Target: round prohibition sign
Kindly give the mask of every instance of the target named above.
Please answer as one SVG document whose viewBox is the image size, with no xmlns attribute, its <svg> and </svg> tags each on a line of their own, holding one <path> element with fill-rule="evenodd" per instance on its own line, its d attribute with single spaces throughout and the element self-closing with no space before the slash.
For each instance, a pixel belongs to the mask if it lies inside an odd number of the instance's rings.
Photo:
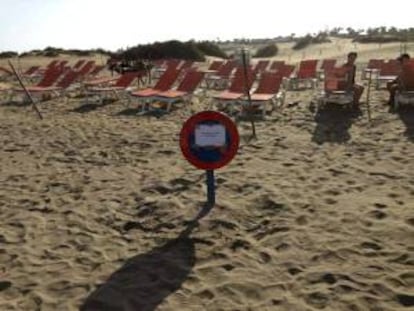
<svg viewBox="0 0 414 311">
<path fill-rule="evenodd" d="M 239 145 L 239 136 L 236 125 L 229 117 L 222 113 L 214 111 L 203 111 L 192 116 L 184 123 L 180 135 L 180 147 L 183 154 L 186 159 L 197 168 L 207 170 L 214 170 L 222 167 L 228 164 L 234 157 L 237 152 Z M 224 142 L 219 146 L 212 146 L 198 145 L 196 131 L 202 126 L 206 129 L 215 127 L 219 129 L 224 129 L 223 133 L 219 133 L 223 136 L 218 138 Z"/>
</svg>

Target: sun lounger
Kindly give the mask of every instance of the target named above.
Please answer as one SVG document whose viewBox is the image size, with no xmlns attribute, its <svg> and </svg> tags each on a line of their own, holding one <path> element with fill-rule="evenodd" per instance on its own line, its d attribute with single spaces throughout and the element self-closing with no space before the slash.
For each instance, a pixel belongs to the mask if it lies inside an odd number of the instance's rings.
<svg viewBox="0 0 414 311">
<path fill-rule="evenodd" d="M 121 75 L 118 79 L 111 84 L 107 83 L 106 85 L 102 82 L 103 86 L 93 87 L 87 88 L 86 95 L 98 95 L 101 102 L 106 98 L 108 94 L 113 94 L 116 99 L 121 99 L 122 96 L 128 99 L 128 94 L 131 88 L 131 84 L 137 79 L 145 75 L 145 71 L 139 71 L 137 72 L 126 72 Z"/>
<path fill-rule="evenodd" d="M 376 81 L 376 89 L 379 89 L 383 84 L 396 79 L 400 72 L 400 65 L 398 61 L 396 60 L 390 60 L 387 62 L 383 62 L 380 67 L 378 73 L 379 74 L 375 77 Z"/>
<path fill-rule="evenodd" d="M 37 99 L 42 98 L 62 97 L 69 89 L 79 76 L 78 72 L 72 70 L 68 70 L 70 71 L 65 72 L 61 78 L 61 73 L 51 73 L 52 77 L 46 83 L 44 79 L 38 85 L 34 86 L 27 86 L 26 89 L 32 96 L 32 97 Z M 19 92 L 25 94 L 23 89 L 17 89 L 13 91 Z M 57 77 L 52 84 L 51 82 L 56 75 Z M 55 68 L 56 71 L 60 69 Z"/>
<path fill-rule="evenodd" d="M 270 66 L 270 71 L 274 71 L 276 72 L 282 67 L 285 65 L 285 61 L 281 60 L 277 60 L 279 61 L 273 61 Z"/>
<path fill-rule="evenodd" d="M 228 89 L 212 97 L 219 109 L 225 109 L 228 105 L 233 113 L 235 110 L 235 105 L 243 96 L 246 92 L 250 91 L 255 79 L 255 72 L 250 68 L 248 68 L 247 73 L 247 77 L 245 76 L 244 69 L 241 65 L 237 69 L 233 79 Z"/>
<path fill-rule="evenodd" d="M 228 84 L 231 74 L 236 67 L 237 66 L 235 61 L 228 61 L 220 67 L 215 73 L 206 75 L 204 80 L 206 83 L 206 87 L 209 88 L 217 89 L 221 89 L 225 88 Z"/>
<path fill-rule="evenodd" d="M 318 60 L 310 59 L 312 60 L 304 60 L 300 62 L 298 70 L 295 76 L 291 78 L 290 83 L 290 88 L 297 89 L 298 89 L 300 84 L 304 84 L 306 88 L 308 85 L 313 89 L 315 89 L 317 84 L 317 68 Z"/>
<path fill-rule="evenodd" d="M 129 94 L 131 98 L 136 100 L 137 104 L 141 107 L 143 111 L 146 109 L 146 105 L 150 103 L 150 102 L 154 100 L 154 96 L 161 92 L 168 91 L 173 85 L 180 74 L 180 70 L 172 67 L 170 67 L 160 78 L 157 82 L 154 87 L 150 88 L 143 89 L 138 91 L 132 92 Z"/>
<path fill-rule="evenodd" d="M 202 80 L 204 76 L 204 72 L 192 71 L 188 71 L 179 85 L 176 89 L 169 89 L 169 90 L 157 93 L 153 98 L 154 102 L 163 103 L 167 104 L 166 112 L 169 112 L 173 104 L 179 101 L 182 101 L 186 103 L 189 103 L 195 91 Z"/>
<path fill-rule="evenodd" d="M 241 105 L 242 113 L 249 110 L 251 114 L 253 111 L 257 110 L 261 111 L 262 117 L 265 118 L 267 109 L 266 108 L 266 104 L 271 103 L 271 110 L 275 110 L 274 109 L 279 101 L 280 107 L 284 106 L 285 92 L 281 89 L 283 77 L 276 73 L 270 72 L 264 72 L 261 76 L 257 87 L 254 92 L 250 94 L 250 98 L 251 102 L 250 103 L 245 95 L 244 99 L 239 101 Z"/>
<path fill-rule="evenodd" d="M 337 67 L 332 69 L 325 72 L 324 84 L 324 88 L 319 93 L 316 98 L 317 106 L 317 110 L 321 109 L 328 103 L 333 103 L 350 107 L 353 103 L 354 94 L 352 85 L 349 85 L 348 78 L 348 69 L 345 67 Z"/>
<path fill-rule="evenodd" d="M 394 107 L 396 111 L 403 104 L 414 104 L 414 60 L 402 67 L 401 73 L 399 75 L 399 83 L 398 88 L 396 92 L 394 102 Z"/>
<path fill-rule="evenodd" d="M 320 69 L 318 72 L 318 78 L 319 80 L 323 80 L 325 72 L 331 70 L 335 67 L 336 63 L 336 59 L 323 59 Z"/>
<path fill-rule="evenodd" d="M 384 60 L 382 59 L 370 59 L 368 62 L 367 66 L 362 72 L 361 80 L 367 80 L 370 74 L 376 76 L 381 67 L 384 62 Z"/>
</svg>

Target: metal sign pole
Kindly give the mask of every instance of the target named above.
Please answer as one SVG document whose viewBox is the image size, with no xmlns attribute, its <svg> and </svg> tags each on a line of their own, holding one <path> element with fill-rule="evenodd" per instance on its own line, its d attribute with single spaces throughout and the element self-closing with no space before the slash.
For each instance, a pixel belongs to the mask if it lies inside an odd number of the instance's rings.
<svg viewBox="0 0 414 311">
<path fill-rule="evenodd" d="M 206 173 L 207 181 L 206 179 L 207 187 L 207 202 L 208 206 L 213 207 L 215 204 L 215 187 L 214 170 L 207 170 Z"/>
<path fill-rule="evenodd" d="M 248 99 L 249 105 L 249 115 L 252 127 L 252 137 L 255 138 L 256 138 L 256 132 L 254 120 L 252 115 L 253 109 L 252 103 L 251 100 L 250 91 L 248 86 L 249 80 L 248 82 L 249 77 L 247 69 L 247 65 L 246 58 L 245 50 L 243 47 L 242 52 L 242 59 L 244 72 L 245 92 Z"/>
<path fill-rule="evenodd" d="M 206 172 L 207 200 L 203 209 L 197 217 L 199 219 L 214 207 L 216 202 L 214 170 L 221 168 L 228 164 L 235 156 L 239 147 L 240 139 L 236 125 L 232 119 L 223 113 L 215 111 L 202 111 L 192 116 L 188 119 L 184 123 L 180 133 L 180 148 L 185 158 L 193 165 L 197 168 Z"/>
<path fill-rule="evenodd" d="M 38 116 L 42 121 L 43 117 L 37 107 L 31 95 L 24 85 L 19 75 L 11 62 L 9 60 L 9 64 L 12 69 L 12 70 L 19 82 L 29 100 L 31 101 L 33 109 L 35 110 Z"/>
<path fill-rule="evenodd" d="M 372 80 L 372 70 L 369 70 L 368 88 L 367 91 L 367 100 L 366 98 L 367 109 L 368 121 L 371 122 L 371 118 L 370 105 L 370 92 Z"/>
</svg>

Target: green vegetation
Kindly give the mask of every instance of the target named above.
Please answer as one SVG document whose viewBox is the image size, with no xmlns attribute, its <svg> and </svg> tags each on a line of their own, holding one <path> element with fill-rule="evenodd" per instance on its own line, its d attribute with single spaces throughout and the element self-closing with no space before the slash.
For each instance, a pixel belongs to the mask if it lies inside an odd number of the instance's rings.
<svg viewBox="0 0 414 311">
<path fill-rule="evenodd" d="M 196 43 L 196 47 L 203 53 L 208 56 L 211 56 L 223 58 L 228 58 L 227 54 L 222 50 L 220 48 L 218 45 L 208 41 L 204 41 Z"/>
<path fill-rule="evenodd" d="M 329 32 L 330 37 L 331 36 L 343 38 L 349 38 L 353 39 L 353 42 L 366 43 L 378 43 L 397 42 L 401 42 L 414 41 L 414 28 L 398 29 L 395 27 L 389 27 L 381 26 L 383 27 L 369 28 L 365 30 L 361 29 L 355 30 L 350 27 L 344 29 L 340 27 L 334 28 Z"/>
<path fill-rule="evenodd" d="M 110 52 L 100 48 L 96 49 L 85 50 L 75 49 L 67 49 L 52 47 L 46 47 L 45 49 L 41 50 L 34 50 L 27 52 L 22 53 L 18 56 L 22 57 L 37 56 L 53 57 L 57 57 L 62 54 L 75 56 L 80 57 L 84 57 L 91 56 L 94 54 L 98 54 L 109 55 L 112 53 Z"/>
<path fill-rule="evenodd" d="M 253 50 L 258 46 L 262 46 L 253 57 L 271 57 L 278 53 L 277 45 L 274 49 L 275 44 L 294 41 L 293 50 L 300 50 L 305 48 L 312 44 L 317 44 L 330 42 L 329 37 L 346 38 L 351 39 L 355 42 L 364 43 L 374 43 L 403 42 L 414 41 L 414 28 L 399 29 L 395 27 L 387 27 L 383 26 L 374 28 L 360 29 L 337 27 L 314 34 L 308 34 L 302 37 L 296 37 L 294 33 L 286 36 L 279 36 L 272 38 L 260 38 L 256 39 L 238 38 L 231 40 L 220 41 L 220 39 L 213 41 L 194 41 L 182 42 L 175 40 L 164 42 L 156 42 L 152 44 L 140 45 L 131 48 L 119 50 L 115 53 L 107 51 L 101 48 L 85 50 L 75 49 L 67 49 L 52 47 L 48 47 L 42 50 L 37 49 L 19 54 L 13 51 L 6 51 L 0 52 L 0 58 L 36 56 L 42 56 L 55 57 L 62 54 L 71 55 L 82 57 L 90 56 L 94 54 L 100 54 L 127 59 L 153 59 L 172 58 L 202 61 L 208 56 L 227 58 L 241 48 L 245 47 Z"/>
<path fill-rule="evenodd" d="M 328 33 L 326 32 L 321 32 L 314 36 L 313 36 L 309 34 L 304 37 L 299 38 L 297 39 L 295 45 L 291 48 L 294 50 L 300 50 L 312 44 L 319 44 L 324 43 L 331 42 L 328 37 Z"/>
<path fill-rule="evenodd" d="M 18 53 L 13 51 L 4 51 L 6 52 L 1 52 L 0 55 L 0 59 L 9 58 L 15 57 L 18 56 Z"/>
<path fill-rule="evenodd" d="M 355 38 L 352 40 L 353 42 L 364 43 L 382 43 L 399 42 L 403 42 L 408 41 L 404 38 L 403 38 L 396 36 L 381 36 L 379 35 L 375 36 L 371 36 L 365 35 L 367 36 L 359 36 Z"/>
<path fill-rule="evenodd" d="M 257 57 L 255 58 L 262 57 L 272 57 L 277 55 L 278 53 L 278 48 L 276 44 L 270 44 L 263 47 L 259 48 L 253 57 Z"/>
<path fill-rule="evenodd" d="M 47 57 L 56 57 L 64 51 L 65 50 L 61 49 L 50 47 L 48 47 L 44 49 L 42 54 L 40 55 Z"/>
<path fill-rule="evenodd" d="M 115 57 L 127 60 L 146 59 L 154 60 L 167 58 L 191 60 L 198 61 L 204 61 L 206 56 L 213 56 L 227 58 L 227 55 L 215 44 L 207 41 L 199 42 L 192 41 L 182 42 L 175 40 L 163 42 L 156 42 L 152 44 L 140 45 L 124 50 L 118 51 Z"/>
</svg>

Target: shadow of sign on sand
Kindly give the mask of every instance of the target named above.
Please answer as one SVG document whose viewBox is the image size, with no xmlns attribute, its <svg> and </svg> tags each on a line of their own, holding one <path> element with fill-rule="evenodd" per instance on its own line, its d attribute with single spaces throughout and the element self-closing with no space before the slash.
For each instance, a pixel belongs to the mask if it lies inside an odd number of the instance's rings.
<svg viewBox="0 0 414 311">
<path fill-rule="evenodd" d="M 190 235 L 193 230 L 198 224 L 196 220 L 190 222 L 178 237 L 159 247 L 153 249 L 147 253 L 138 255 L 131 258 L 118 270 L 112 274 L 106 282 L 89 295 L 80 309 L 82 311 L 136 311 L 136 310 L 145 311 L 155 310 L 158 305 L 167 297 L 180 288 L 190 274 L 195 263 L 195 251 L 194 242 Z"/>
</svg>

